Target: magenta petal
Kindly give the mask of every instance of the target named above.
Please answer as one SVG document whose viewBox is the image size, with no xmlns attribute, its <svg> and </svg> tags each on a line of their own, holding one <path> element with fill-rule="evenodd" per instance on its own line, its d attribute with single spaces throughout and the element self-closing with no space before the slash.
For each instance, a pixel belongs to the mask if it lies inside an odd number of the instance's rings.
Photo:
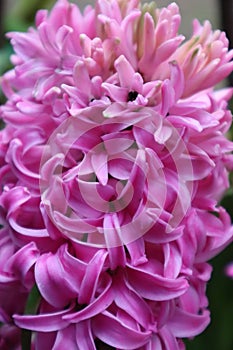
<svg viewBox="0 0 233 350">
<path fill-rule="evenodd" d="M 24 227 L 17 223 L 16 219 L 14 217 L 10 217 L 9 220 L 9 222 L 11 226 L 14 230 L 22 235 L 34 237 L 34 238 L 38 237 L 42 238 L 43 237 L 48 237 L 48 233 L 46 229 L 38 229 L 28 228 Z"/>
<path fill-rule="evenodd" d="M 39 11 L 34 25 L 24 33 L 8 33 L 14 52 L 11 59 L 13 67 L 0 78 L 0 84 L 7 101 L 0 107 L 0 113 L 4 126 L 0 131 L 0 241 L 0 324 L 0 347 L 6 348 L 4 333 L 17 334 L 16 344 L 11 342 L 7 349 L 20 349 L 19 328 L 32 330 L 31 344 L 26 347 L 38 350 L 95 350 L 105 346 L 120 350 L 184 350 L 183 337 L 193 337 L 203 331 L 209 322 L 208 301 L 206 294 L 206 286 L 211 276 L 211 266 L 206 262 L 233 241 L 233 226 L 229 215 L 219 204 L 229 185 L 229 172 L 233 170 L 233 144 L 227 137 L 232 121 L 232 115 L 228 105 L 233 89 L 223 89 L 215 85 L 233 71 L 233 50 L 228 50 L 229 42 L 224 32 L 213 31 L 208 20 L 202 25 L 194 19 L 192 37 L 183 42 L 184 38 L 179 32 L 181 17 L 178 7 L 174 2 L 160 9 L 153 3 L 144 6 L 139 0 L 96 0 L 96 6 L 87 6 L 82 14 L 77 5 L 67 0 L 58 0 L 51 11 Z M 39 294 L 36 305 L 36 314 L 28 315 L 34 293 L 38 288 Z"/>
<path fill-rule="evenodd" d="M 131 264 L 134 266 L 136 266 L 144 263 L 147 262 L 147 258 L 145 252 L 145 243 L 143 237 L 141 237 L 137 239 L 136 240 L 126 244 L 128 252 L 129 252 L 131 259 Z"/>
<path fill-rule="evenodd" d="M 156 335 L 153 335 L 151 339 L 148 344 L 146 344 L 145 350 L 163 350 L 160 338 Z"/>
<path fill-rule="evenodd" d="M 35 272 L 37 284 L 40 291 L 43 297 L 54 306 L 64 306 L 69 302 L 70 297 L 75 296 L 75 293 L 72 287 L 71 287 L 68 279 L 63 277 L 65 276 L 64 268 L 58 258 L 54 256 L 51 253 L 46 256 L 45 254 L 39 259 L 37 263 Z M 59 288 L 59 282 L 63 279 L 63 283 L 64 289 Z"/>
<path fill-rule="evenodd" d="M 56 331 L 64 328 L 67 327 L 68 323 L 67 321 L 62 319 L 62 315 L 63 316 L 69 313 L 73 309 L 74 305 L 71 305 L 70 307 L 64 310 L 46 314 L 34 315 L 13 315 L 14 320 L 16 325 L 21 328 L 37 331 L 47 332 Z"/>
<path fill-rule="evenodd" d="M 17 276 L 18 274 L 19 279 L 25 280 L 28 284 L 32 286 L 34 279 L 32 276 L 29 276 L 29 271 L 33 266 L 39 257 L 39 251 L 36 246 L 34 242 L 32 242 L 22 248 L 10 258 L 7 262 L 5 266 L 5 269 L 10 271 L 12 273 Z"/>
<path fill-rule="evenodd" d="M 114 295 L 111 284 L 111 278 L 107 279 L 107 285 L 101 294 L 83 309 L 77 312 L 71 313 L 68 314 L 64 316 L 64 320 L 65 319 L 72 323 L 76 323 L 81 321 L 86 320 L 95 316 L 107 309 L 109 305 L 111 305 L 114 299 Z"/>
<path fill-rule="evenodd" d="M 122 323 L 128 327 L 133 329 L 137 331 L 140 329 L 140 325 L 137 322 L 129 313 L 124 310 L 120 308 L 118 308 L 117 311 L 116 315 L 115 315 Z"/>
<path fill-rule="evenodd" d="M 176 338 L 175 337 L 172 333 L 167 326 L 164 326 L 160 331 L 159 333 L 161 338 L 161 340 L 163 344 L 163 348 L 167 350 L 180 350 L 180 348 Z"/>
<path fill-rule="evenodd" d="M 69 325 L 69 326 L 58 331 L 57 334 L 54 344 L 52 348 L 54 350 L 60 350 L 65 348 L 70 349 L 75 349 L 77 345 L 76 340 L 76 326 L 74 325 Z"/>
<path fill-rule="evenodd" d="M 110 266 L 111 269 L 114 270 L 119 266 L 125 266 L 126 257 L 125 253 L 125 249 L 123 245 L 124 244 L 120 244 L 116 246 L 112 246 L 108 247 L 109 258 Z M 111 242 L 112 244 L 112 239 Z M 109 235 L 109 232 L 108 233 Z"/>
<path fill-rule="evenodd" d="M 129 281 L 137 293 L 138 293 L 145 298 L 158 301 L 169 300 L 173 298 L 177 297 L 181 295 L 186 291 L 188 287 L 188 283 L 185 278 L 181 277 L 174 279 L 166 278 L 159 275 L 150 273 L 146 269 L 144 270 L 130 266 L 129 265 L 128 271 L 128 275 Z M 141 283 L 142 279 L 144 282 L 143 284 Z"/>
<path fill-rule="evenodd" d="M 115 291 L 115 302 L 117 306 L 124 310 L 131 315 L 134 320 L 136 321 L 146 329 L 148 329 L 153 322 L 152 312 L 147 304 L 128 284 L 123 276 L 118 275 L 114 281 Z"/>
<path fill-rule="evenodd" d="M 84 262 L 78 260 L 68 254 L 66 246 L 61 246 L 56 254 L 52 254 L 51 252 L 47 254 L 43 254 L 38 260 L 35 267 L 35 277 L 39 290 L 42 295 L 49 303 L 55 307 L 63 307 L 67 305 L 71 300 L 78 296 L 78 292 L 80 285 L 81 281 L 83 277 L 86 266 Z M 71 271 L 76 271 L 76 268 L 80 273 L 74 275 Z"/>
<path fill-rule="evenodd" d="M 94 256 L 91 260 L 87 266 L 84 277 L 81 284 L 79 294 L 78 300 L 80 304 L 88 304 L 93 300 L 98 282 L 99 277 L 106 259 L 106 257 L 108 253 L 107 252 L 103 250 L 99 250 Z"/>
<path fill-rule="evenodd" d="M 119 219 L 117 213 L 112 213 L 114 214 L 107 214 L 104 216 L 104 220 L 103 227 L 106 245 L 107 249 L 108 249 L 110 266 L 112 270 L 116 269 L 118 265 L 119 266 L 125 266 L 126 259 L 126 255 L 122 240 L 121 241 L 120 232 L 120 228 Z"/>
<path fill-rule="evenodd" d="M 106 311 L 104 313 L 100 314 L 93 319 L 93 333 L 100 339 L 104 342 L 111 346 L 127 350 L 132 350 L 136 349 L 141 346 L 145 345 L 148 341 L 152 333 L 148 331 L 144 332 L 135 330 L 124 325 L 121 321 L 111 314 Z M 122 336 L 124 333 L 124 337 Z"/>
<path fill-rule="evenodd" d="M 91 324 L 90 320 L 86 320 L 88 321 L 83 321 L 78 323 L 76 326 L 76 345 L 79 347 L 76 349 L 81 350 L 96 350 L 96 347 L 94 342 L 92 333 Z"/>
<path fill-rule="evenodd" d="M 210 314 L 208 310 L 206 310 L 200 315 L 192 314 L 178 308 L 176 308 L 174 315 L 171 320 L 169 320 L 167 324 L 174 336 L 180 338 L 186 338 L 195 336 L 202 332 L 206 328 L 210 321 Z"/>
<path fill-rule="evenodd" d="M 182 266 L 182 260 L 180 252 L 176 247 L 175 245 L 169 244 L 164 244 L 164 273 L 166 277 L 171 278 L 176 278 L 179 274 L 181 270 Z"/>
</svg>

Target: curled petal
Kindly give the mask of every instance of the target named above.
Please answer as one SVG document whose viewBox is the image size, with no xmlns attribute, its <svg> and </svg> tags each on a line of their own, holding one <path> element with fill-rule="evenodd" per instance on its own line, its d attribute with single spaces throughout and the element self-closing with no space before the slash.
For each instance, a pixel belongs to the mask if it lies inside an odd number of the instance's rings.
<svg viewBox="0 0 233 350">
<path fill-rule="evenodd" d="M 166 278 L 161 276 L 157 274 L 153 274 L 148 271 L 141 268 L 136 268 L 129 265 L 128 272 L 129 282 L 140 295 L 147 299 L 161 301 L 165 300 L 169 300 L 173 298 L 182 295 L 186 291 L 188 287 L 188 283 L 186 279 L 182 277 L 176 279 Z M 142 279 L 144 282 L 143 284 L 141 283 Z M 146 265 L 144 263 L 144 268 Z"/>
<path fill-rule="evenodd" d="M 178 308 L 176 308 L 174 315 L 171 320 L 168 321 L 167 324 L 174 336 L 180 338 L 186 338 L 193 337 L 201 333 L 206 328 L 210 321 L 210 314 L 208 310 L 206 310 L 200 315 L 196 315 L 183 310 Z"/>
<path fill-rule="evenodd" d="M 51 253 L 43 254 L 38 260 L 35 267 L 35 277 L 37 285 L 42 295 L 49 303 L 55 307 L 63 307 L 69 303 L 73 299 L 78 296 L 78 293 L 82 279 L 84 275 L 86 267 L 86 264 L 70 255 L 69 254 L 66 246 L 61 246 L 56 254 Z M 74 273 L 71 271 L 78 271 L 79 273 Z"/>
<path fill-rule="evenodd" d="M 36 246 L 37 245 L 33 242 L 32 242 L 27 245 L 26 245 L 19 250 L 6 262 L 5 266 L 5 270 L 6 270 L 11 274 L 16 275 L 14 276 L 20 280 L 21 280 L 30 285 L 32 285 L 34 279 L 32 275 L 32 271 L 30 275 L 30 270 L 34 265 L 40 255 L 40 253 Z"/>
<path fill-rule="evenodd" d="M 103 269 L 104 264 L 106 259 L 107 253 L 105 250 L 99 250 L 94 256 L 91 260 L 87 266 L 84 277 L 82 280 L 80 288 L 78 300 L 80 304 L 89 304 L 93 299 L 96 291 L 97 285 L 99 281 L 99 277 Z"/>
<path fill-rule="evenodd" d="M 144 327 L 146 330 L 153 323 L 153 319 L 151 311 L 147 304 L 128 284 L 125 278 L 119 275 L 116 278 L 114 282 L 115 288 L 115 302 L 117 306 L 124 310 L 131 315 L 131 317 Z"/>
<path fill-rule="evenodd" d="M 56 311 L 52 313 L 43 314 L 35 315 L 13 315 L 14 320 L 16 325 L 21 328 L 35 331 L 44 332 L 48 332 L 57 331 L 66 327 L 67 327 L 68 323 L 67 321 L 62 319 L 63 316 L 67 314 L 73 309 L 74 305 L 70 305 L 67 309 L 60 311 Z"/>
<path fill-rule="evenodd" d="M 77 312 L 74 312 L 64 316 L 64 320 L 65 319 L 72 323 L 77 323 L 84 320 L 87 320 L 105 311 L 112 303 L 114 299 L 114 293 L 111 286 L 111 279 L 107 278 L 106 286 L 101 294 L 89 304 L 81 310 Z"/>
<path fill-rule="evenodd" d="M 126 350 L 132 350 L 144 345 L 147 343 L 151 335 L 151 331 L 145 331 L 145 332 L 137 330 L 130 328 L 125 325 L 117 318 L 108 312 L 106 311 L 94 318 L 93 323 L 93 331 L 96 336 L 104 342 L 111 346 L 118 348 L 123 348 Z M 121 336 L 124 334 L 124 337 Z M 106 329 L 108 330 L 106 333 Z"/>
<path fill-rule="evenodd" d="M 86 321 L 79 322 L 76 326 L 76 344 L 78 345 L 78 349 L 81 350 L 96 350 L 96 348 L 93 337 L 91 326 L 91 322 L 90 320 L 86 320 Z"/>
</svg>

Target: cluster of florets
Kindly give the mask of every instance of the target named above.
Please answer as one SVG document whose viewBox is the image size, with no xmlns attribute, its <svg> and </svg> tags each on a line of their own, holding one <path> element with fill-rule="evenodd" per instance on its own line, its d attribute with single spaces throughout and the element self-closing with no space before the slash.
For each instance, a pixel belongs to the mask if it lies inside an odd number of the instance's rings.
<svg viewBox="0 0 233 350">
<path fill-rule="evenodd" d="M 171 3 L 167 8 L 157 9 L 153 4 L 143 6 L 136 0 L 98 0 L 95 8 L 87 7 L 82 15 L 77 6 L 65 0 L 59 0 L 49 14 L 45 11 L 38 11 L 34 28 L 30 28 L 27 33 L 8 33 L 15 53 L 12 57 L 13 68 L 2 77 L 1 84 L 7 99 L 0 111 L 5 127 L 0 134 L 1 189 L 0 272 L 0 343 L 1 349 L 20 349 L 20 329 L 30 330 L 34 336 L 26 339 L 34 349 L 71 349 L 88 350 L 101 349 L 103 344 L 113 349 L 168 350 L 184 349 L 182 338 L 194 337 L 205 329 L 210 320 L 205 286 L 211 275 L 211 266 L 206 262 L 232 241 L 232 229 L 229 215 L 218 203 L 227 187 L 233 145 L 225 136 L 229 129 L 232 117 L 226 105 L 232 93 L 231 89 L 212 89 L 233 70 L 233 52 L 228 50 L 228 40 L 223 32 L 213 31 L 208 21 L 202 25 L 196 20 L 193 25 L 193 34 L 188 41 L 178 33 L 181 18 L 177 4 Z"/>
</svg>

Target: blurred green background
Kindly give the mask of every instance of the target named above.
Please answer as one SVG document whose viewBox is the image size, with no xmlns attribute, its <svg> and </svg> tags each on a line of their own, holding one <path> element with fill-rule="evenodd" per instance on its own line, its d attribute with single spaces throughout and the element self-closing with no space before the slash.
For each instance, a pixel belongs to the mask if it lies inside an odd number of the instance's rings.
<svg viewBox="0 0 233 350">
<path fill-rule="evenodd" d="M 211 323 L 205 332 L 201 335 L 192 340 L 186 342 L 188 350 L 233 350 L 233 281 L 225 276 L 224 269 L 227 263 L 233 260 L 233 244 L 221 254 L 211 261 L 213 268 L 212 278 L 208 285 L 208 290 L 207 290 L 212 318 Z M 0 75 L 5 71 L 10 68 L 9 58 L 11 51 L 11 47 L 4 37 L 4 33 L 10 31 L 25 31 L 29 25 L 33 24 L 35 12 L 40 8 L 49 8 L 54 4 L 54 0 L 0 0 Z M 187 36 L 190 35 L 192 26 L 192 19 L 196 17 L 201 21 L 208 19 L 211 21 L 214 28 L 220 28 L 226 31 L 232 46 L 233 20 L 233 0 L 179 0 L 178 2 L 182 16 L 182 21 L 181 32 Z M 222 202 L 233 218 L 233 199 L 232 190 L 229 190 Z M 172 1 L 167 0 L 156 0 L 158 7 L 165 6 Z M 94 1 L 81 1 L 76 0 L 81 9 L 88 3 L 94 3 Z M 0 102 L 4 101 L 4 96 L 0 93 Z M 227 84 L 232 86 L 232 80 L 228 79 Z"/>
</svg>

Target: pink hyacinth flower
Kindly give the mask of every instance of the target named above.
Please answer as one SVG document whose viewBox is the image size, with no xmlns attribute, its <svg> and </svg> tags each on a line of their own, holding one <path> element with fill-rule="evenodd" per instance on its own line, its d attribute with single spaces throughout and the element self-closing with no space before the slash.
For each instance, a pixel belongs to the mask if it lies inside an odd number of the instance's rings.
<svg viewBox="0 0 233 350">
<path fill-rule="evenodd" d="M 214 87 L 233 71 L 233 51 L 228 51 L 228 41 L 223 31 L 213 31 L 209 22 L 201 24 L 195 19 L 191 38 L 187 39 L 178 32 L 181 18 L 177 4 L 173 3 L 159 10 L 154 4 L 143 5 L 137 0 L 98 0 L 94 7 L 88 5 L 82 14 L 77 6 L 66 0 L 58 0 L 50 12 L 41 9 L 36 15 L 35 26 L 24 33 L 8 33 L 15 53 L 11 57 L 13 68 L 1 77 L 1 86 L 7 100 L 0 108 L 0 115 L 6 125 L 0 132 L 0 179 L 1 183 L 0 202 L 0 301 L 0 347 L 20 350 L 22 340 L 37 350 L 58 350 L 65 349 L 93 350 L 105 348 L 121 350 L 185 350 L 183 338 L 192 338 L 204 331 L 210 321 L 206 291 L 212 269 L 208 261 L 233 241 L 233 230 L 229 214 L 218 204 L 229 186 L 228 176 L 231 169 L 233 144 L 226 137 L 233 119 L 227 104 L 233 93 L 231 88 L 218 89 Z"/>
</svg>

